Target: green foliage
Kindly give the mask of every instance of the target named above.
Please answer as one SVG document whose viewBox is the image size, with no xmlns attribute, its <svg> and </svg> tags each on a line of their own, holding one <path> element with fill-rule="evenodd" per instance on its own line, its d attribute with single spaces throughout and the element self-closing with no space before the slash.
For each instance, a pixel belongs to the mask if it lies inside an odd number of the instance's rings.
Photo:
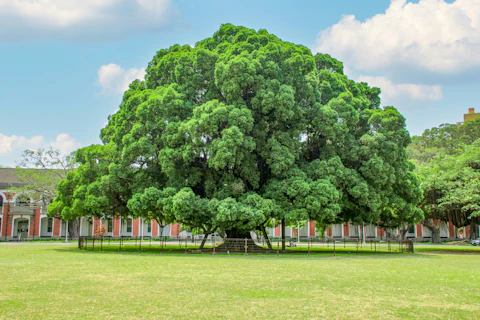
<svg viewBox="0 0 480 320">
<path fill-rule="evenodd" d="M 343 73 L 343 64 L 326 54 L 313 55 L 308 48 L 283 41 L 264 30 L 256 31 L 242 27 L 225 24 L 210 38 L 197 42 L 195 47 L 177 45 L 158 51 L 147 67 L 145 81 L 134 81 L 125 93 L 118 112 L 110 116 L 108 125 L 100 133 L 105 146 L 85 147 L 78 157 L 81 167 L 61 187 L 65 189 L 63 210 L 72 210 L 79 214 L 135 215 L 168 223 L 176 220 L 191 229 L 226 232 L 228 236 L 243 236 L 251 230 L 258 230 L 284 218 L 288 224 L 310 219 L 325 223 L 344 221 L 375 223 L 386 220 L 391 225 L 421 219 L 421 212 L 415 207 L 422 196 L 405 151 L 410 140 L 403 118 L 394 107 L 379 108 L 379 89 L 348 79 Z"/>
<path fill-rule="evenodd" d="M 94 145 L 77 150 L 75 156 L 75 161 L 81 164 L 76 170 L 68 173 L 65 179 L 61 181 L 58 187 L 58 195 L 48 209 L 49 214 L 60 214 L 63 219 L 69 220 L 76 217 L 89 216 L 118 216 L 122 215 L 126 216 L 129 212 L 127 206 L 127 202 L 131 197 L 131 189 L 127 186 L 131 183 L 130 172 L 123 169 L 120 165 L 116 164 L 115 152 L 111 146 Z"/>
<path fill-rule="evenodd" d="M 418 164 L 417 171 L 422 182 L 422 187 L 425 197 L 422 203 L 422 207 L 429 218 L 451 221 L 458 227 L 466 226 L 472 222 L 480 223 L 480 120 L 466 122 L 462 125 L 452 125 L 446 124 L 427 130 L 420 137 L 415 137 L 408 149 L 413 160 Z"/>
</svg>

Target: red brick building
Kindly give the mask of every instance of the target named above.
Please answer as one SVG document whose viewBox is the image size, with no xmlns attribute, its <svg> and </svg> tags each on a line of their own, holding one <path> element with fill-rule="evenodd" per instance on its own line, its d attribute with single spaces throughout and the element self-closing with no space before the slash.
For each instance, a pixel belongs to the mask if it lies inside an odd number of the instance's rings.
<svg viewBox="0 0 480 320">
<path fill-rule="evenodd" d="M 60 219 L 47 217 L 45 208 L 38 205 L 26 195 L 18 195 L 8 190 L 22 185 L 14 174 L 14 169 L 8 168 L 0 168 L 0 227 L 2 240 L 22 240 L 36 238 L 62 238 L 66 236 L 67 222 Z M 92 236 L 101 224 L 106 228 L 109 236 L 153 237 L 166 236 L 174 238 L 192 236 L 189 232 L 182 230 L 180 224 L 159 225 L 155 220 L 150 221 L 140 218 L 99 218 L 82 217 L 80 225 L 80 236 Z M 368 239 L 384 239 L 387 235 L 386 231 L 374 225 L 356 226 L 349 223 L 331 225 L 325 235 L 330 238 L 349 238 L 353 239 L 365 236 Z M 304 238 L 320 236 L 316 229 L 314 221 L 310 221 L 299 228 L 286 227 L 286 237 Z M 409 239 L 426 240 L 431 238 L 431 231 L 420 224 L 410 227 L 406 235 Z M 456 239 L 460 237 L 459 230 L 449 222 L 436 221 L 440 227 L 441 239 Z M 268 228 L 269 237 L 281 237 L 281 227 Z M 466 227 L 463 237 L 469 237 L 469 227 Z M 395 229 L 389 232 L 396 233 Z"/>
</svg>

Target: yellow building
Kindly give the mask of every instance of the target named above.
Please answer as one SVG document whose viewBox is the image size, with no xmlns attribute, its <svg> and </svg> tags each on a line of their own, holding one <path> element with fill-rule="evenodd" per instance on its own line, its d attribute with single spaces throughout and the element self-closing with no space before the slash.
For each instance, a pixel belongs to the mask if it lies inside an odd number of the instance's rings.
<svg viewBox="0 0 480 320">
<path fill-rule="evenodd" d="M 467 114 L 464 114 L 464 122 L 471 121 L 480 118 L 480 113 L 475 113 L 475 112 L 474 108 L 469 108 Z"/>
</svg>

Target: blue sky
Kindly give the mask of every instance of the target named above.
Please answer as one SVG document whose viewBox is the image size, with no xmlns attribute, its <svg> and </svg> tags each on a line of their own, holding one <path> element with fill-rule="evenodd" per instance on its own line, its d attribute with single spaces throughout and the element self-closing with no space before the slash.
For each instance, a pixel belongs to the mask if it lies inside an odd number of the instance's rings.
<svg viewBox="0 0 480 320">
<path fill-rule="evenodd" d="M 326 52 L 344 62 L 347 74 L 354 80 L 367 82 L 382 89 L 382 105 L 395 105 L 407 119 L 407 126 L 413 136 L 421 134 L 425 128 L 461 121 L 468 108 L 475 107 L 480 111 L 478 95 L 480 87 L 480 0 L 359 1 L 355 0 L 315 1 L 231 1 L 209 0 L 201 1 L 171 0 L 22 0 L 16 1 L 0 0 L 0 108 L 3 116 L 0 125 L 0 164 L 13 166 L 24 149 L 52 146 L 64 152 L 99 142 L 98 136 L 108 117 L 120 104 L 122 91 L 130 80 L 143 77 L 143 71 L 157 50 L 176 44 L 190 44 L 212 35 L 222 23 L 231 23 L 255 29 L 263 28 L 285 40 L 304 45 L 315 51 Z"/>
</svg>

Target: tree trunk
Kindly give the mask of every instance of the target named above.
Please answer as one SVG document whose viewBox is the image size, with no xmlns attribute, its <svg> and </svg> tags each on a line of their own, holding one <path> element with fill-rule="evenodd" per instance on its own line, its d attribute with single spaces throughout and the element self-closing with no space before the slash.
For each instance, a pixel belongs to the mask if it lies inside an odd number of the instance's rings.
<svg viewBox="0 0 480 320">
<path fill-rule="evenodd" d="M 470 224 L 470 240 L 474 240 L 478 238 L 479 237 L 478 230 L 478 223 L 471 221 Z"/>
<path fill-rule="evenodd" d="M 200 250 L 203 249 L 204 246 L 206 242 L 208 237 L 208 233 L 204 233 L 204 236 L 201 243 L 199 248 Z"/>
<path fill-rule="evenodd" d="M 260 227 L 265 240 L 269 249 L 269 250 L 273 250 L 272 247 L 271 243 L 269 239 L 264 225 L 261 225 Z"/>
<path fill-rule="evenodd" d="M 433 219 L 427 219 L 423 221 L 422 224 L 430 230 L 432 234 L 431 238 L 431 242 L 434 243 L 441 243 L 440 231 L 440 227 L 436 225 L 433 223 Z"/>
<path fill-rule="evenodd" d="M 401 240 L 406 240 L 405 237 L 408 230 L 408 224 L 404 224 L 400 230 L 400 234 Z"/>
<path fill-rule="evenodd" d="M 69 220 L 68 226 L 69 238 L 72 239 L 78 239 L 80 235 L 80 218 L 76 218 L 70 221 Z"/>
<path fill-rule="evenodd" d="M 159 231 L 158 236 L 161 237 L 163 236 L 163 230 L 165 226 L 163 222 L 164 221 L 159 221 L 159 219 L 155 218 L 156 223 L 157 222 L 159 229 Z"/>
<path fill-rule="evenodd" d="M 251 239 L 250 231 L 241 231 L 237 229 L 226 230 L 227 238 L 234 239 L 243 239 L 248 238 L 246 239 Z"/>
<path fill-rule="evenodd" d="M 284 251 L 286 249 L 285 240 L 285 219 L 282 219 L 281 223 L 282 239 L 282 250 Z"/>
</svg>

